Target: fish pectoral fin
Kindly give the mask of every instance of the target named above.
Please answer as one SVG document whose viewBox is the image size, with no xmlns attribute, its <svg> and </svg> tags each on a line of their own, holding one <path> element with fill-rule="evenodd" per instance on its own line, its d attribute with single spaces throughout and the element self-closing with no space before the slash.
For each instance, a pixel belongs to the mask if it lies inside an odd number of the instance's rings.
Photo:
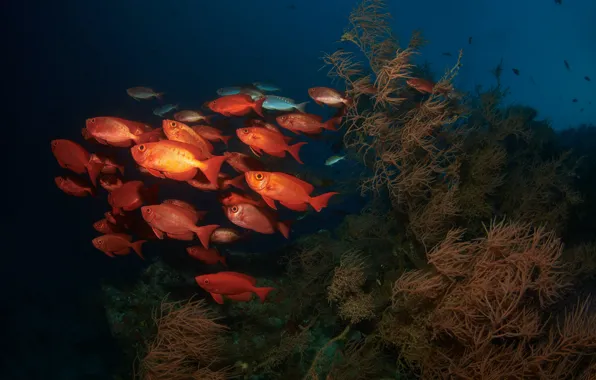
<svg viewBox="0 0 596 380">
<path fill-rule="evenodd" d="M 115 257 L 113 253 L 108 251 L 104 251 L 105 254 L 110 257 L 113 258 Z"/>
<path fill-rule="evenodd" d="M 219 304 L 224 304 L 224 302 L 223 298 L 221 294 L 211 293 L 210 293 L 214 300 Z"/>
<path fill-rule="evenodd" d="M 281 158 L 286 156 L 286 151 L 282 151 L 284 150 L 280 151 L 266 151 L 264 152 L 274 157 L 278 157 Z"/>
<path fill-rule="evenodd" d="M 258 157 L 260 157 L 262 154 L 262 150 L 258 148 L 254 148 L 251 146 L 249 147 L 250 149 L 253 153 L 254 154 Z"/>
<path fill-rule="evenodd" d="M 263 200 L 265 201 L 268 206 L 275 210 L 277 210 L 275 203 L 275 201 L 271 198 L 264 196 L 262 196 Z"/>
<path fill-rule="evenodd" d="M 94 137 L 98 143 L 99 142 L 101 144 L 105 145 L 109 145 L 107 141 L 105 139 Z"/>
<path fill-rule="evenodd" d="M 153 169 L 146 168 L 149 173 L 154 176 L 160 178 L 166 178 L 164 174 L 161 172 L 157 170 Z"/>
<path fill-rule="evenodd" d="M 160 230 L 156 229 L 155 227 L 151 226 L 152 229 L 155 235 L 161 240 L 165 239 L 164 238 L 164 233 Z"/>
<path fill-rule="evenodd" d="M 192 179 L 196 176 L 197 172 L 197 168 L 193 168 L 193 169 L 180 173 L 173 173 L 165 172 L 165 177 L 175 180 L 182 181 L 187 181 Z"/>
</svg>

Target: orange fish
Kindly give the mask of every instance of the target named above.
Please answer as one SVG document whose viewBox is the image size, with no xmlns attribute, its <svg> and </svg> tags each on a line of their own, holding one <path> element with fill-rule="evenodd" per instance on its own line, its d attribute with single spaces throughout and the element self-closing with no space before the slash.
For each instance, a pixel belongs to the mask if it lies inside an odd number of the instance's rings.
<svg viewBox="0 0 596 380">
<path fill-rule="evenodd" d="M 103 235 L 92 240 L 93 245 L 110 257 L 114 257 L 114 255 L 126 255 L 130 253 L 130 249 L 132 248 L 138 256 L 144 259 L 142 252 L 142 244 L 146 242 L 146 240 L 140 240 L 133 243 L 130 235 L 118 233 L 109 234 Z"/>
<path fill-rule="evenodd" d="M 216 244 L 228 244 L 233 243 L 243 238 L 245 235 L 241 234 L 236 230 L 232 228 L 218 228 L 210 235 L 210 241 Z"/>
<path fill-rule="evenodd" d="M 224 156 L 226 157 L 226 162 L 235 170 L 242 173 L 249 171 L 253 171 L 264 170 L 264 166 L 262 162 L 255 158 L 242 153 L 234 152 L 224 152 Z"/>
<path fill-rule="evenodd" d="M 124 166 L 118 164 L 110 157 L 106 155 L 100 154 L 90 154 L 90 162 L 96 164 L 101 165 L 101 173 L 108 174 L 114 174 L 119 171 L 124 176 Z"/>
<path fill-rule="evenodd" d="M 93 188 L 87 184 L 87 182 L 79 178 L 70 176 L 59 176 L 55 178 L 55 182 L 59 189 L 68 194 L 79 197 L 84 197 L 88 195 L 94 195 Z"/>
<path fill-rule="evenodd" d="M 289 237 L 289 225 L 286 223 L 278 221 L 276 215 L 269 210 L 265 209 L 261 209 L 252 204 L 246 203 L 224 207 L 227 218 L 233 223 L 238 226 L 264 234 L 273 234 L 278 230 L 287 240 Z"/>
<path fill-rule="evenodd" d="M 208 103 L 207 106 L 213 111 L 229 117 L 232 116 L 245 116 L 252 110 L 262 117 L 264 117 L 263 114 L 262 106 L 266 98 L 264 97 L 254 101 L 250 95 L 244 94 L 235 94 L 233 95 L 229 95 L 223 96 Z"/>
<path fill-rule="evenodd" d="M 310 184 L 295 177 L 284 173 L 278 172 L 249 171 L 245 173 L 246 181 L 251 189 L 261 195 L 266 203 L 274 209 L 276 209 L 275 202 L 276 200 L 281 202 L 285 205 L 299 205 L 305 203 L 309 203 L 318 213 L 326 206 L 331 196 L 338 194 L 337 192 L 330 192 L 314 197 L 309 196 L 314 191 L 314 187 Z"/>
<path fill-rule="evenodd" d="M 78 174 L 88 173 L 91 181 L 94 186 L 96 185 L 96 181 L 101 169 L 101 165 L 93 162 L 91 162 L 91 156 L 87 150 L 75 142 L 64 139 L 51 140 L 51 146 L 52 152 L 61 167 L 72 171 Z"/>
<path fill-rule="evenodd" d="M 263 152 L 276 157 L 284 157 L 288 151 L 298 163 L 303 164 L 299 156 L 299 151 L 302 146 L 307 144 L 306 142 L 302 142 L 292 145 L 288 145 L 290 138 L 279 133 L 266 128 L 257 127 L 243 128 L 237 130 L 237 134 L 241 141 L 250 147 L 253 152 L 259 157 Z"/>
<path fill-rule="evenodd" d="M 215 248 L 207 249 L 201 246 L 194 246 L 186 248 L 187 253 L 192 257 L 205 263 L 209 265 L 214 265 L 220 262 L 227 267 L 226 261 L 225 257 L 221 256 Z"/>
<path fill-rule="evenodd" d="M 192 127 L 194 131 L 205 139 L 209 141 L 220 141 L 227 145 L 229 140 L 232 136 L 226 136 L 222 135 L 221 131 L 213 127 L 204 125 L 200 125 Z"/>
<path fill-rule="evenodd" d="M 233 272 L 219 272 L 219 273 L 196 276 L 195 280 L 199 286 L 211 294 L 215 301 L 220 304 L 223 304 L 223 296 L 238 295 L 249 292 L 254 293 L 260 298 L 261 302 L 264 302 L 267 296 L 275 288 L 269 287 L 256 287 L 256 279 L 250 276 L 241 273 Z"/>
<path fill-rule="evenodd" d="M 130 181 L 125 183 L 120 187 L 113 190 L 108 196 L 108 202 L 112 207 L 112 215 L 122 215 L 124 211 L 131 211 L 137 209 L 146 203 L 152 203 L 157 200 L 158 190 L 158 185 L 152 185 L 149 189 L 145 187 L 142 181 Z"/>
<path fill-rule="evenodd" d="M 93 228 L 98 232 L 105 234 L 119 233 L 122 232 L 122 228 L 115 224 L 111 223 L 105 218 L 98 221 L 93 224 Z"/>
<path fill-rule="evenodd" d="M 219 173 L 218 179 L 218 183 L 214 184 L 208 181 L 206 177 L 201 173 L 197 173 L 196 177 L 186 182 L 192 186 L 200 190 L 205 191 L 210 191 L 225 190 L 233 186 L 239 189 L 244 190 L 244 176 L 240 175 L 234 178 L 231 178 L 227 175 L 223 173 Z"/>
<path fill-rule="evenodd" d="M 314 134 L 318 134 L 325 130 L 336 131 L 335 125 L 341 124 L 341 117 L 335 117 L 325 122 L 322 122 L 322 117 L 317 115 L 302 113 L 290 113 L 276 117 L 276 120 L 280 126 L 297 134 L 301 133 Z"/>
<path fill-rule="evenodd" d="M 169 140 L 182 142 L 196 146 L 200 150 L 201 154 L 197 159 L 202 160 L 212 157 L 213 146 L 206 138 L 199 134 L 192 128 L 185 124 L 178 121 L 164 119 L 162 122 L 162 127 L 165 134 Z"/>
<path fill-rule="evenodd" d="M 204 247 L 209 249 L 209 241 L 211 235 L 220 225 L 208 225 L 199 227 L 195 225 L 197 219 L 186 210 L 179 207 L 165 204 L 140 207 L 144 219 L 152 228 L 158 238 L 163 239 L 165 233 L 168 237 L 181 240 L 192 240 L 195 233 Z"/>
<path fill-rule="evenodd" d="M 89 134 L 100 143 L 105 145 L 109 145 L 117 147 L 129 147 L 132 145 L 152 141 L 156 141 L 161 133 L 161 130 L 154 130 L 149 132 L 145 132 L 145 128 L 135 122 L 115 117 L 95 117 L 86 120 L 86 128 Z"/>
<path fill-rule="evenodd" d="M 152 175 L 162 178 L 167 177 L 175 180 L 186 181 L 193 179 L 197 173 L 197 168 L 200 169 L 211 183 L 217 184 L 219 171 L 223 162 L 226 160 L 226 156 L 215 156 L 207 160 L 199 160 L 202 153 L 198 148 L 190 144 L 174 141 L 165 140 L 157 142 L 137 145 L 131 148 L 132 155 L 137 164 L 146 168 Z"/>
<path fill-rule="evenodd" d="M 244 203 L 251 204 L 258 207 L 262 207 L 266 205 L 262 199 L 256 200 L 251 197 L 246 196 L 233 192 L 223 193 L 219 195 L 219 199 L 223 206 L 232 206 Z"/>
<path fill-rule="evenodd" d="M 336 90 L 326 87 L 314 87 L 308 89 L 309 96 L 319 105 L 326 105 L 337 108 L 340 108 L 344 106 L 351 106 L 353 103 L 352 99 L 342 94 Z"/>
</svg>

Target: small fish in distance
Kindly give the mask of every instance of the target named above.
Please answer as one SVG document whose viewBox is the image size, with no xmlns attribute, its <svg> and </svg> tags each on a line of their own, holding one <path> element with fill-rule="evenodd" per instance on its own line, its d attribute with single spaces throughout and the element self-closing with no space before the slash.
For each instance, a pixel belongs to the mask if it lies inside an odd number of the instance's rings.
<svg viewBox="0 0 596 380">
<path fill-rule="evenodd" d="M 514 68 L 512 68 L 513 73 L 518 76 L 519 76 L 520 72 L 518 69 Z"/>
<path fill-rule="evenodd" d="M 564 64 L 567 70 L 570 71 L 571 71 L 570 65 L 569 64 L 567 60 L 564 60 Z"/>
<path fill-rule="evenodd" d="M 583 78 L 587 81 L 591 81 L 590 77 L 586 76 Z"/>
</svg>

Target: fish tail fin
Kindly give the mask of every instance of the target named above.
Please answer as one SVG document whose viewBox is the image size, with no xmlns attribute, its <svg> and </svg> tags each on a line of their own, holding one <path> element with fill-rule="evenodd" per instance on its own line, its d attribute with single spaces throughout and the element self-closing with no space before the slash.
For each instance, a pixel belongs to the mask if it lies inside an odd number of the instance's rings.
<svg viewBox="0 0 596 380">
<path fill-rule="evenodd" d="M 158 92 L 160 93 L 155 93 L 155 98 L 159 100 L 163 100 L 162 99 L 165 94 L 165 92 Z"/>
<path fill-rule="evenodd" d="M 324 129 L 332 131 L 337 131 L 337 129 L 335 127 L 335 125 L 339 125 L 341 122 L 341 117 L 337 118 L 335 117 L 328 120 L 322 125 Z"/>
<path fill-rule="evenodd" d="M 208 225 L 197 227 L 196 226 L 193 230 L 201 242 L 201 243 L 205 249 L 209 248 L 210 239 L 211 235 L 219 226 L 220 225 Z"/>
<path fill-rule="evenodd" d="M 303 164 L 299 156 L 299 152 L 301 147 L 307 144 L 307 142 L 301 142 L 296 144 L 295 144 L 288 147 L 288 151 L 296 160 L 298 162 L 301 164 Z"/>
<path fill-rule="evenodd" d="M 258 287 L 260 288 L 255 287 L 254 292 L 260 299 L 262 304 L 263 303 L 264 303 L 266 299 L 268 294 L 273 290 L 275 290 L 275 288 L 271 287 Z"/>
<path fill-rule="evenodd" d="M 264 117 L 263 110 L 263 103 L 264 103 L 266 99 L 267 98 L 263 96 L 255 102 L 253 108 L 256 113 L 261 117 Z"/>
<path fill-rule="evenodd" d="M 221 138 L 222 142 L 227 146 L 229 142 L 229 140 L 233 137 L 231 136 L 223 136 L 222 134 Z"/>
<path fill-rule="evenodd" d="M 281 234 L 287 239 L 289 239 L 290 227 L 290 223 L 287 221 L 281 222 L 283 221 L 279 221 L 277 224 L 278 229 Z"/>
<path fill-rule="evenodd" d="M 104 165 L 102 163 L 96 162 L 89 162 L 86 167 L 91 181 L 93 185 L 93 186 L 97 186 L 97 179 L 102 170 Z"/>
<path fill-rule="evenodd" d="M 237 188 L 241 190 L 246 190 L 245 186 L 244 185 L 245 176 L 246 175 L 242 174 L 228 181 L 229 185 Z"/>
<path fill-rule="evenodd" d="M 214 115 L 204 115 L 202 120 L 203 120 L 205 123 L 210 124 L 212 123 L 212 119 L 216 116 Z"/>
<path fill-rule="evenodd" d="M 296 105 L 296 107 L 295 107 L 299 112 L 304 113 L 305 113 L 305 108 L 309 101 L 307 101 Z"/>
<path fill-rule="evenodd" d="M 220 171 L 221 166 L 226 159 L 226 156 L 214 156 L 206 160 L 200 162 L 202 162 L 200 169 L 211 184 L 218 185 L 218 175 Z"/>
<path fill-rule="evenodd" d="M 310 202 L 311 206 L 318 212 L 320 212 L 323 208 L 327 207 L 328 202 L 330 198 L 334 195 L 340 194 L 337 192 L 329 192 L 312 198 L 311 197 Z"/>
<path fill-rule="evenodd" d="M 144 260 L 144 257 L 142 253 L 142 244 L 143 244 L 148 241 L 144 240 L 140 240 L 131 244 L 131 246 L 132 248 L 139 257 Z"/>
</svg>

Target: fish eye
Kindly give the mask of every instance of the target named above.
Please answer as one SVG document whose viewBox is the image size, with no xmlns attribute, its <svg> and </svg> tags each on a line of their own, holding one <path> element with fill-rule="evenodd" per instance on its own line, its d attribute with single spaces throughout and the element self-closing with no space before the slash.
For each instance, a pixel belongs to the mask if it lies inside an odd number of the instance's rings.
<svg viewBox="0 0 596 380">
<path fill-rule="evenodd" d="M 95 118 L 91 118 L 89 121 L 91 122 L 89 123 L 95 123 L 96 121 L 96 119 Z"/>
<path fill-rule="evenodd" d="M 243 133 L 248 134 L 249 132 L 250 131 L 246 128 L 242 130 Z"/>
<path fill-rule="evenodd" d="M 233 213 L 234 213 L 238 212 L 238 208 L 235 204 L 231 209 Z"/>
<path fill-rule="evenodd" d="M 260 181 L 261 180 L 263 179 L 263 174 L 261 173 L 256 173 L 255 178 Z"/>
<path fill-rule="evenodd" d="M 146 147 L 144 144 L 142 144 L 138 146 L 138 150 L 141 152 L 145 151 Z"/>
<path fill-rule="evenodd" d="M 147 208 L 146 211 L 147 214 L 151 214 L 152 213 L 152 209 L 151 208 Z"/>
<path fill-rule="evenodd" d="M 208 285 L 210 282 L 208 278 L 206 278 L 203 280 L 204 284 Z"/>
<path fill-rule="evenodd" d="M 173 121 L 169 124 L 173 127 L 176 127 L 177 123 Z"/>
</svg>

